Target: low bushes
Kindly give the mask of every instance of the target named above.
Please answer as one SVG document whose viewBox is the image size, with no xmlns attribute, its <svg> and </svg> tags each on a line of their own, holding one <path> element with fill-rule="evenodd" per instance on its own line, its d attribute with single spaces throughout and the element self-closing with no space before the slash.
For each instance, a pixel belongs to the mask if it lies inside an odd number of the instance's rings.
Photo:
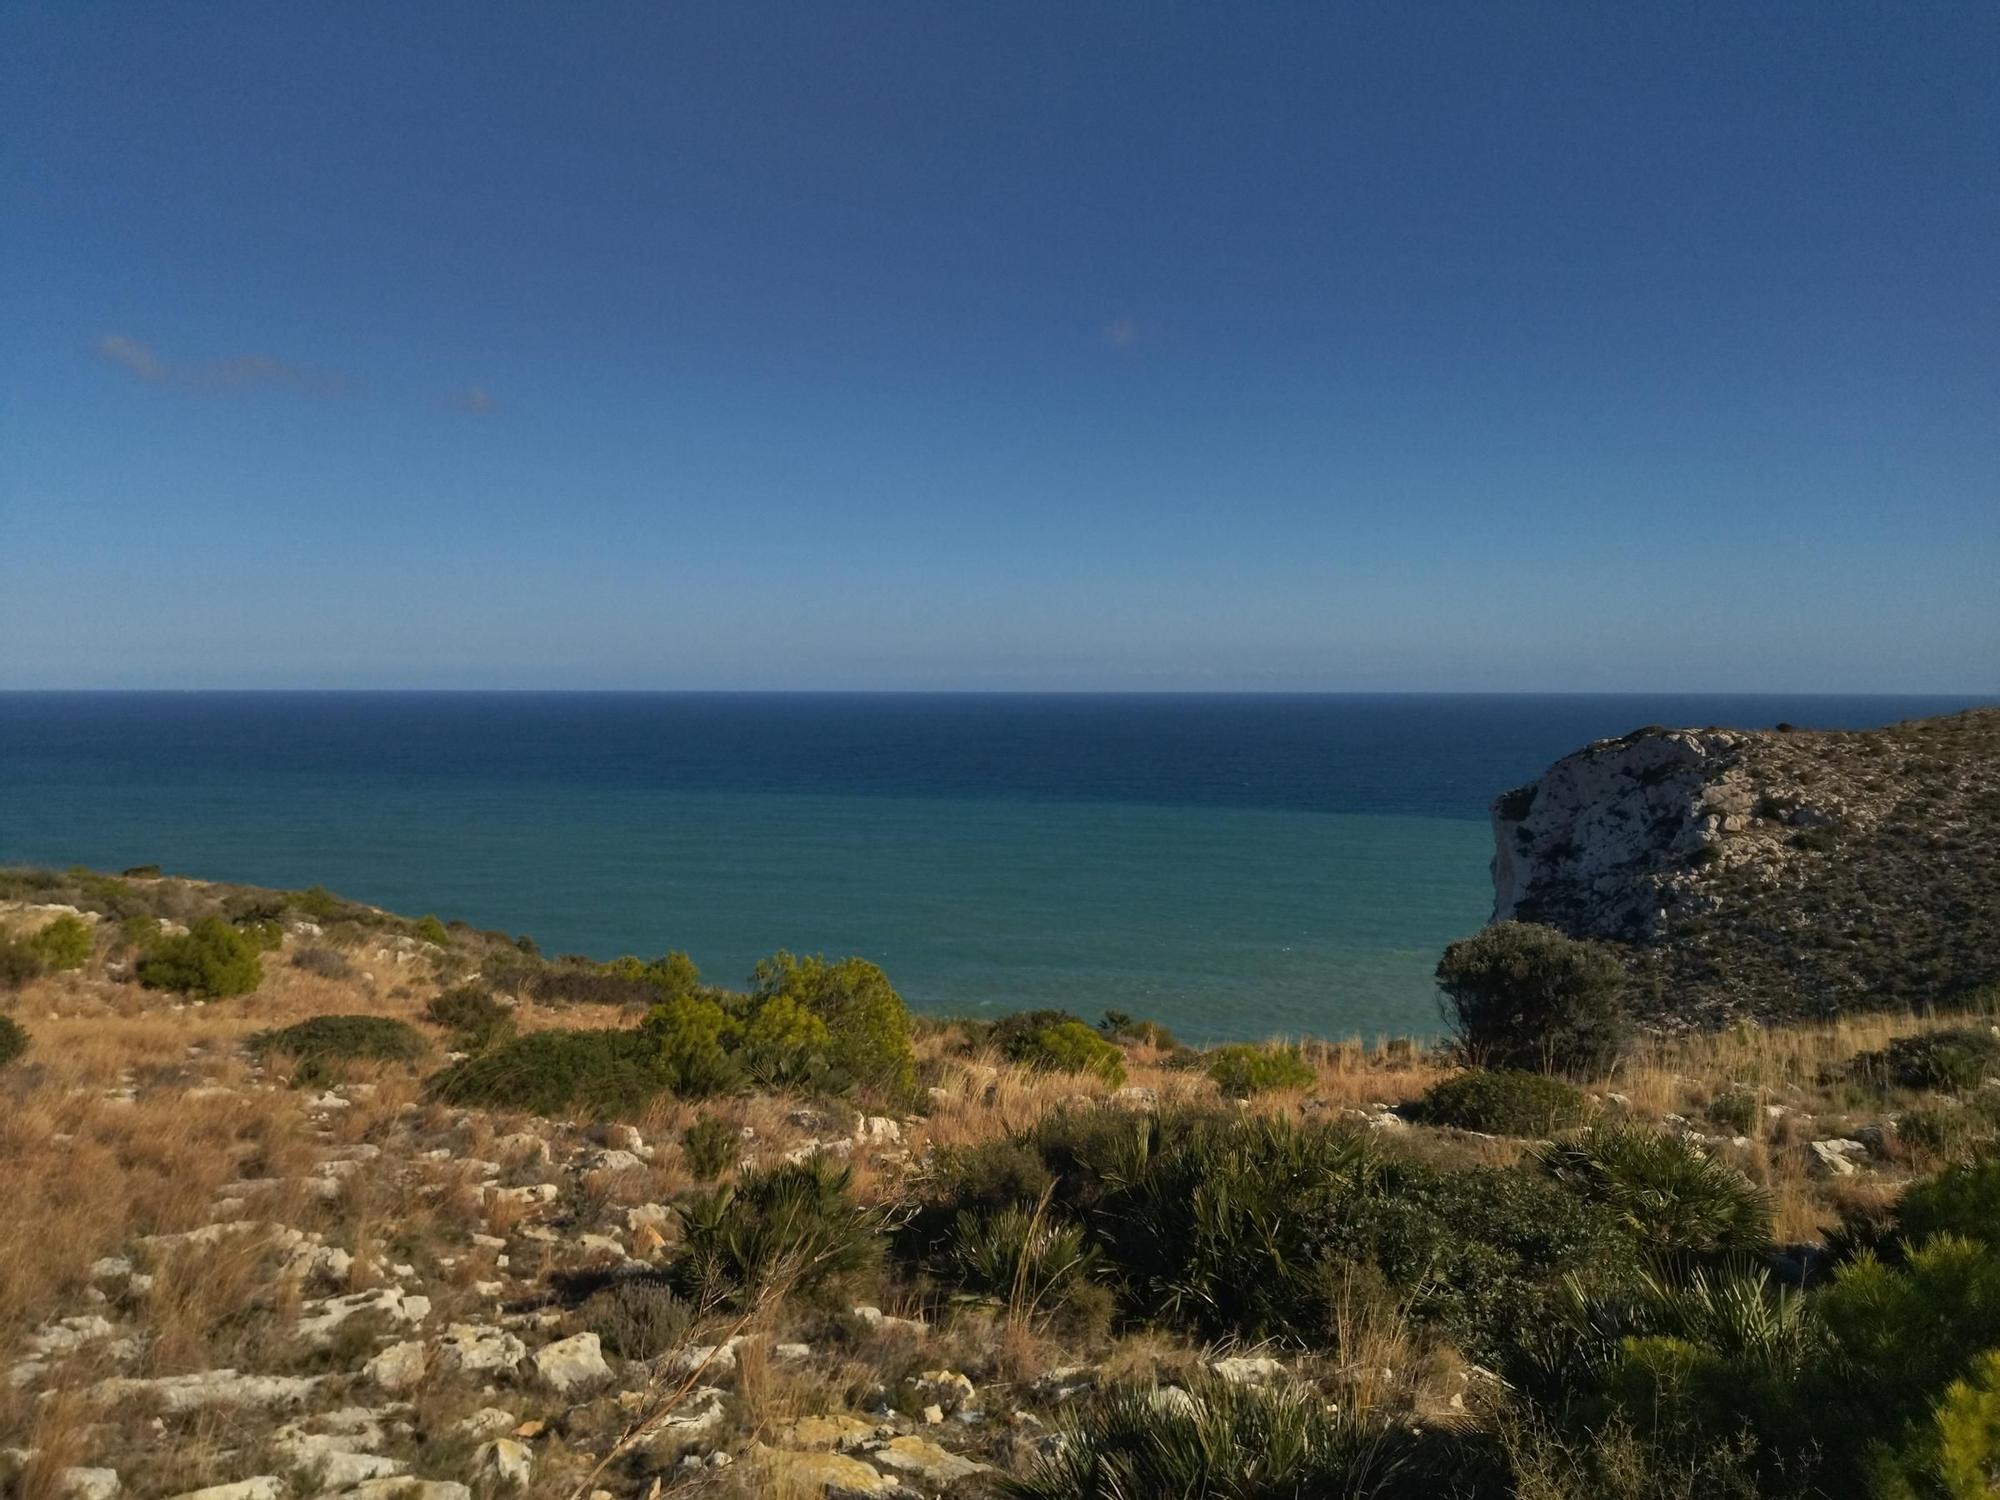
<svg viewBox="0 0 2000 1500">
<path fill-rule="evenodd" d="M 292 956 L 292 966 L 300 970 L 337 981 L 351 980 L 356 972 L 352 963 L 336 948 L 315 945 L 299 949 Z"/>
<path fill-rule="evenodd" d="M 683 1155 L 690 1171 L 697 1181 L 713 1181 L 737 1163 L 742 1151 L 742 1138 L 739 1129 L 727 1121 L 706 1115 L 688 1126 L 682 1136 Z"/>
<path fill-rule="evenodd" d="M 30 1044 L 29 1034 L 11 1017 L 0 1016 L 0 1067 L 24 1055 Z"/>
<path fill-rule="evenodd" d="M 1970 1026 L 1941 1029 L 1898 1038 L 1882 1051 L 1860 1055 L 1852 1065 L 1857 1075 L 1879 1085 L 1959 1094 L 1978 1087 L 1987 1076 L 2000 1076 L 2000 1037 L 1990 1029 Z"/>
<path fill-rule="evenodd" d="M 512 1009 L 477 985 L 463 985 L 444 992 L 430 1001 L 425 1010 L 425 1019 L 449 1031 L 455 1045 L 463 1051 L 480 1052 L 512 1035 L 514 1024 Z"/>
<path fill-rule="evenodd" d="M 1498 1135 L 1544 1137 L 1588 1121 L 1594 1107 L 1588 1095 L 1558 1079 L 1530 1072 L 1472 1070 L 1452 1076 L 1433 1086 L 1410 1110 L 1411 1117 L 1423 1123 Z"/>
<path fill-rule="evenodd" d="M 388 1017 L 343 1014 L 317 1016 L 281 1029 L 256 1033 L 245 1044 L 256 1053 L 288 1055 L 296 1060 L 294 1078 L 301 1082 L 320 1082 L 335 1075 L 343 1063 L 370 1061 L 410 1061 L 422 1056 L 428 1048 L 424 1036 L 408 1024 Z"/>
<path fill-rule="evenodd" d="M 1536 1158 L 1543 1171 L 1576 1194 L 1612 1209 L 1639 1239 L 1664 1251 L 1708 1253 L 1723 1250 L 1758 1250 L 1769 1244 L 1771 1225 L 1770 1196 L 1732 1166 L 1717 1160 L 1688 1138 L 1638 1127 L 1602 1126 L 1540 1149 Z"/>
<path fill-rule="evenodd" d="M 92 928 L 77 917 L 64 914 L 46 924 L 27 939 L 27 944 L 48 970 L 57 971 L 79 968 L 89 960 L 93 946 Z"/>
<path fill-rule="evenodd" d="M 1296 1046 L 1255 1046 L 1234 1044 L 1215 1048 L 1207 1054 L 1207 1070 L 1225 1096 L 1240 1098 L 1271 1090 L 1304 1088 L 1315 1082 L 1317 1075 Z"/>
<path fill-rule="evenodd" d="M 815 1298 L 843 1287 L 876 1264 L 880 1249 L 878 1215 L 855 1204 L 849 1169 L 820 1155 L 755 1173 L 676 1207 L 686 1228 L 683 1248 L 672 1269 L 677 1289 L 698 1305 L 749 1305 L 768 1293 Z"/>
<path fill-rule="evenodd" d="M 749 1008 L 752 1025 L 760 1008 L 778 999 L 788 1000 L 819 1019 L 828 1031 L 827 1074 L 834 1087 L 867 1089 L 889 1100 L 904 1101 L 916 1097 L 916 1073 L 908 1009 L 879 966 L 857 957 L 832 962 L 820 956 L 799 957 L 781 950 L 755 967 Z"/>
<path fill-rule="evenodd" d="M 637 1030 L 547 1030 L 528 1033 L 449 1067 L 432 1078 L 428 1092 L 439 1102 L 556 1116 L 603 1118 L 633 1116 L 670 1086 L 654 1051 Z"/>
<path fill-rule="evenodd" d="M 43 974 L 45 965 L 26 939 L 0 934 L 0 988 L 17 988 Z"/>
<path fill-rule="evenodd" d="M 1019 1064 L 1045 1071 L 1092 1075 L 1111 1087 L 1122 1085 L 1126 1077 L 1122 1051 L 1092 1028 L 1077 1020 L 1066 1020 L 1039 1030 L 1023 1038 L 1010 1055 Z"/>
<path fill-rule="evenodd" d="M 1011 1500 L 1128 1500 L 1132 1497 L 1200 1497 L 1204 1500 L 1304 1500 L 1308 1497 L 1340 1497 L 1344 1500 L 1428 1500 L 1470 1493 L 1497 1468 L 1479 1438 L 1375 1420 L 1332 1409 L 1311 1387 L 1286 1385 L 1258 1388 L 1203 1378 L 1187 1389 L 1127 1386 L 1095 1399 L 1063 1425 L 1062 1438 L 1027 1474 L 1002 1480 L 997 1492 Z"/>
<path fill-rule="evenodd" d="M 158 939 L 138 964 L 137 973 L 142 985 L 207 998 L 220 998 L 249 993 L 262 984 L 262 934 L 234 927 L 219 917 L 209 916 L 196 921 L 186 934 Z"/>
</svg>

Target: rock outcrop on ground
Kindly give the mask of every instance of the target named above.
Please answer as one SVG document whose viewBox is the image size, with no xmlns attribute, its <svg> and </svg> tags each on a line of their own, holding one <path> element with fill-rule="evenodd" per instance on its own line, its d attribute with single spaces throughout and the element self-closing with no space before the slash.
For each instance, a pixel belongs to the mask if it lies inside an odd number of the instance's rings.
<svg viewBox="0 0 2000 1500">
<path fill-rule="evenodd" d="M 1820 1016 L 1856 1009 L 1949 1006 L 2000 980 L 2000 709 L 1984 709 L 1861 732 L 1647 728 L 1579 750 L 1493 803 L 1495 918 L 1544 922 L 1575 936 L 1613 941 L 1630 960 L 1649 1020 L 1707 1025 L 1730 1019 Z"/>
</svg>

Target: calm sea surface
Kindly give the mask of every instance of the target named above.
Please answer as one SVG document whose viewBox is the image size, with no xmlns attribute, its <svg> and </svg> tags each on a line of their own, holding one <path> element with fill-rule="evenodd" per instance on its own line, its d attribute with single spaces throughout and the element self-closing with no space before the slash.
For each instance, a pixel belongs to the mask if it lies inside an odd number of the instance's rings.
<svg viewBox="0 0 2000 1500">
<path fill-rule="evenodd" d="M 182 693 L 178 694 L 0 694 L 0 862 L 109 867 L 158 862 L 171 872 L 284 887 L 318 884 L 392 909 L 533 934 L 551 954 L 690 951 L 709 976 L 734 983 L 775 946 L 876 959 L 916 1007 L 952 1013 L 1056 1004 L 1093 1017 L 1107 1007 L 1153 1016 L 1192 1038 L 1429 1029 L 1434 1019 L 1428 976 L 1441 947 L 1489 914 L 1487 801 L 1582 743 L 1651 723 L 1862 727 L 1968 706 L 1970 699 L 1793 697 L 1131 696 Z"/>
</svg>

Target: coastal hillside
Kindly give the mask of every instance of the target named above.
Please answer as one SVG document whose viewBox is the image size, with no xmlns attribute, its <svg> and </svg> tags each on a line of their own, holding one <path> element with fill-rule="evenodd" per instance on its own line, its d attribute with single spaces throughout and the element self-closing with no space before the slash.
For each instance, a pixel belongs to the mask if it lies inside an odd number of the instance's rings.
<svg viewBox="0 0 2000 1500">
<path fill-rule="evenodd" d="M 1543 922 L 1576 937 L 1615 941 L 1640 980 L 1640 1008 L 1655 1021 L 1711 1024 L 1737 1017 L 1815 1016 L 1862 1008 L 1920 1008 L 1947 1004 L 2000 978 L 2000 709 L 1982 709 L 1861 732 L 1647 728 L 1582 748 L 1493 802 L 1495 918 Z"/>
</svg>

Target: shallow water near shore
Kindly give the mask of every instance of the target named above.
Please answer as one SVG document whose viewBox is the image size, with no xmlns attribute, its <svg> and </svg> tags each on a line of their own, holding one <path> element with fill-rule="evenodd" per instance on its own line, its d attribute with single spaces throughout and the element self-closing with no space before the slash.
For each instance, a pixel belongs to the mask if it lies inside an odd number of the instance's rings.
<svg viewBox="0 0 2000 1500">
<path fill-rule="evenodd" d="M 1585 742 L 1650 723 L 1864 727 L 1968 706 L 1973 699 L 1744 697 L 688 695 L 683 694 L 0 694 L 0 861 L 116 868 L 155 861 L 174 873 L 287 887 L 317 883 L 388 908 L 533 934 L 550 954 L 690 951 L 708 975 L 734 984 L 771 948 L 862 954 L 881 963 L 918 1009 L 965 1014 L 1053 1004 L 1093 1017 L 1108 1007 L 1158 1018 L 1189 1038 L 1428 1031 L 1436 1022 L 1428 977 L 1443 944 L 1478 927 L 1489 911 L 1487 801 Z"/>
</svg>

